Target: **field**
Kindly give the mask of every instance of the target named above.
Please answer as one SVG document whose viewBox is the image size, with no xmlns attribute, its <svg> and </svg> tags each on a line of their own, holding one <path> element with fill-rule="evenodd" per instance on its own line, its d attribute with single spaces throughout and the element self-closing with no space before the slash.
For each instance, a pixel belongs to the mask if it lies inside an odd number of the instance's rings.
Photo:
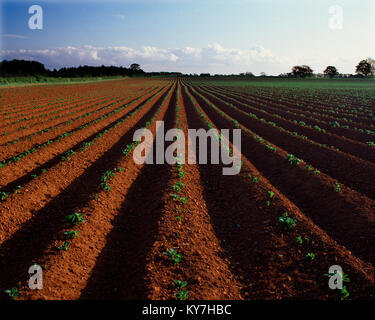
<svg viewBox="0 0 375 320">
<path fill-rule="evenodd" d="M 289 299 L 353 300 L 374 298 L 375 198 L 375 93 L 373 81 L 282 81 L 278 80 L 236 81 L 200 79 L 130 79 L 74 84 L 0 88 L 0 299 L 11 297 L 24 300 L 45 299 L 220 299 L 226 300 Z M 165 120 L 165 129 L 180 128 L 187 135 L 187 129 L 210 128 L 242 129 L 241 171 L 237 176 L 222 175 L 223 164 L 135 164 L 132 154 L 137 144 L 132 140 L 135 129 L 148 128 L 154 134 L 157 120 Z M 329 289 L 329 267 L 338 264 L 346 275 L 343 290 Z M 43 268 L 43 290 L 30 290 L 28 270 L 35 263 Z"/>
</svg>

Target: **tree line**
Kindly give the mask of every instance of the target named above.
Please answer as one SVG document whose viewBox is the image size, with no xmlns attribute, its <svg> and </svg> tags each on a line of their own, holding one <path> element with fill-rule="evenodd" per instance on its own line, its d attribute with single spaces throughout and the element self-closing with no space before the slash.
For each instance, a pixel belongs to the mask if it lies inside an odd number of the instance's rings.
<svg viewBox="0 0 375 320">
<path fill-rule="evenodd" d="M 360 77 L 369 77 L 375 75 L 375 59 L 369 58 L 360 61 L 357 65 L 355 69 L 356 71 L 356 75 Z M 313 71 L 310 67 L 306 65 L 300 66 L 293 66 L 291 73 L 285 74 L 280 76 L 289 77 L 299 77 L 304 78 L 313 76 Z M 333 78 L 339 76 L 338 69 L 334 66 L 329 65 L 323 72 L 326 77 Z"/>
<path fill-rule="evenodd" d="M 36 61 L 15 60 L 15 59 L 10 61 L 4 60 L 0 62 L 0 76 L 4 77 L 27 76 L 67 77 L 71 78 L 80 77 L 94 77 L 117 76 L 129 76 L 144 75 L 145 73 L 140 67 L 140 65 L 135 63 L 128 68 L 124 67 L 110 66 L 86 66 L 73 67 L 49 70 L 41 63 Z"/>
<path fill-rule="evenodd" d="M 118 76 L 194 76 L 209 77 L 210 73 L 192 74 L 183 74 L 179 72 L 154 72 L 146 73 L 141 69 L 139 64 L 135 63 L 131 64 L 129 68 L 114 66 L 86 66 L 72 67 L 49 70 L 42 63 L 35 61 L 16 60 L 15 59 L 10 61 L 4 60 L 0 62 L 0 77 L 6 77 L 29 76 L 43 76 L 59 78 L 95 77 Z M 359 61 L 356 67 L 356 77 L 367 77 L 375 75 L 375 60 L 371 58 Z M 281 74 L 277 77 L 289 78 L 293 77 L 304 78 L 314 76 L 313 70 L 307 65 L 293 66 L 290 73 Z M 327 77 L 332 78 L 340 76 L 338 69 L 334 66 L 327 66 L 323 73 Z M 231 76 L 256 77 L 251 71 L 237 75 L 228 75 Z M 259 77 L 266 77 L 266 73 L 262 72 Z"/>
</svg>

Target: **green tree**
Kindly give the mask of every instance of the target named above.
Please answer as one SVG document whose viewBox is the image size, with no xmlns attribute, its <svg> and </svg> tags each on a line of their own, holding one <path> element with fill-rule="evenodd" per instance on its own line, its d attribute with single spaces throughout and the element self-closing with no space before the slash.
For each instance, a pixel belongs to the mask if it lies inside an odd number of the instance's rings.
<svg viewBox="0 0 375 320">
<path fill-rule="evenodd" d="M 366 77 L 371 75 L 373 71 L 373 69 L 371 63 L 366 60 L 361 60 L 356 67 L 356 73 L 359 75 L 365 76 Z"/>
<path fill-rule="evenodd" d="M 140 71 L 141 69 L 139 64 L 133 63 L 130 67 L 131 70 L 136 71 Z"/>
<path fill-rule="evenodd" d="M 294 66 L 292 69 L 292 73 L 294 76 L 301 77 L 306 77 L 311 76 L 313 75 L 313 71 L 310 67 L 306 65 L 301 65 L 303 66 Z"/>
<path fill-rule="evenodd" d="M 324 70 L 324 74 L 329 77 L 332 78 L 338 75 L 339 74 L 336 67 L 334 66 L 326 66 L 328 67 Z"/>
<path fill-rule="evenodd" d="M 369 57 L 369 58 L 366 59 L 367 62 L 371 64 L 372 70 L 371 74 L 374 75 L 375 75 L 375 59 Z"/>
</svg>

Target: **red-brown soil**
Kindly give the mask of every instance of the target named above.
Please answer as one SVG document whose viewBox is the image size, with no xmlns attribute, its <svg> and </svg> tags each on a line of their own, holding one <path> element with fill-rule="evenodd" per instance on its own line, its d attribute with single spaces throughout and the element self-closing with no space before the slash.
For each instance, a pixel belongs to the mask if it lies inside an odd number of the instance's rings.
<svg viewBox="0 0 375 320">
<path fill-rule="evenodd" d="M 51 139 L 52 143 L 0 168 L 0 195 L 8 194 L 0 203 L 0 299 L 7 299 L 4 289 L 20 288 L 19 300 L 47 299 L 147 299 L 162 300 L 175 299 L 179 290 L 174 283 L 175 279 L 185 281 L 189 299 L 257 300 L 296 299 L 340 300 L 340 290 L 330 290 L 326 275 L 331 265 L 340 265 L 351 280 L 346 286 L 353 300 L 374 298 L 375 192 L 373 185 L 375 170 L 373 151 L 357 139 L 328 130 L 324 134 L 300 127 L 290 120 L 288 110 L 299 110 L 302 114 L 311 103 L 310 98 L 297 91 L 289 96 L 262 88 L 249 94 L 236 88 L 199 86 L 180 80 L 162 79 L 126 79 L 104 82 L 0 89 L 2 100 L 0 108 L 0 159 L 7 159 Z M 222 176 L 222 164 L 183 164 L 184 175 L 179 177 L 179 166 L 167 164 L 135 164 L 132 152 L 125 155 L 124 150 L 132 143 L 135 130 L 148 127 L 155 136 L 157 120 L 165 120 L 165 130 L 180 127 L 187 137 L 187 129 L 207 128 L 207 123 L 218 129 L 242 128 L 241 172 L 233 176 Z M 331 116 L 328 110 L 332 104 L 340 107 L 343 100 L 354 108 L 358 100 L 348 93 L 347 98 L 331 98 L 317 92 L 316 111 Z M 291 131 L 298 131 L 316 142 L 335 145 L 340 151 L 320 147 L 248 116 L 250 111 Z M 28 268 L 35 263 L 43 267 L 43 290 L 31 290 L 28 286 Z M 29 113 L 36 116 L 44 114 L 49 116 L 24 121 L 31 126 L 2 136 L 24 124 L 9 124 Z M 283 230 L 277 221 L 286 211 L 296 222 L 295 229 Z M 86 221 L 72 228 L 63 219 L 75 212 L 80 212 Z M 90 116 L 60 126 L 55 130 L 25 138 L 29 135 L 78 117 L 92 111 Z M 64 231 L 78 230 L 79 237 L 69 240 L 68 251 L 56 250 L 67 240 Z M 172 248 L 183 255 L 178 264 L 171 263 L 163 252 Z M 300 165 L 291 165 L 285 158 L 289 152 L 304 160 Z M 106 191 L 101 184 L 103 174 L 110 171 L 115 174 L 107 183 L 111 189 Z M 173 188 L 179 182 L 184 184 L 178 194 L 186 200 L 175 200 Z M 267 140 L 276 150 L 270 152 L 255 136 Z M 91 122 L 126 104 L 125 108 L 97 122 Z M 363 113 L 357 123 L 364 128 L 370 125 Z M 75 152 L 67 161 L 61 159 L 70 149 Z M 305 167 L 308 163 L 321 173 L 317 174 Z M 13 145 L 5 145 L 17 137 L 22 140 Z M 57 136 L 71 131 L 71 135 L 59 140 Z M 305 256 L 312 252 L 316 258 L 310 261 Z M 191 141 L 187 139 L 185 149 L 192 148 Z M 340 183 L 340 191 L 335 190 L 335 182 Z M 297 237 L 303 238 L 303 244 L 297 244 Z"/>
</svg>

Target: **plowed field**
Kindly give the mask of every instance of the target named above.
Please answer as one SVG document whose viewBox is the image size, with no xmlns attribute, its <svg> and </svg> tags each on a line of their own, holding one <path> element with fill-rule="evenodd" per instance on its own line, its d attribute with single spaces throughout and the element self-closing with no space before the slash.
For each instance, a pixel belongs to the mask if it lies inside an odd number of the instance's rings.
<svg viewBox="0 0 375 320">
<path fill-rule="evenodd" d="M 4 290 L 18 288 L 20 299 L 229 299 L 233 300 L 282 299 L 316 299 L 329 300 L 374 298 L 375 206 L 375 149 L 374 144 L 375 98 L 350 91 L 280 89 L 260 87 L 251 89 L 182 80 L 126 79 L 85 84 L 0 88 L 0 290 L 2 299 L 8 298 Z M 187 129 L 242 129 L 241 154 L 242 166 L 239 175 L 226 176 L 222 174 L 223 164 L 135 164 L 132 154 L 134 150 L 133 134 L 137 129 L 148 128 L 155 136 L 157 120 L 164 120 L 165 129 L 180 128 L 187 138 Z M 327 272 L 332 265 L 339 265 L 351 281 L 344 283 L 346 291 L 329 289 Z M 28 270 L 35 263 L 43 269 L 43 290 L 30 290 Z M 79 221 L 75 224 L 66 217 L 73 214 Z M 281 224 L 287 213 L 290 224 Z M 191 141 L 186 138 L 186 148 L 192 148 Z"/>
</svg>

